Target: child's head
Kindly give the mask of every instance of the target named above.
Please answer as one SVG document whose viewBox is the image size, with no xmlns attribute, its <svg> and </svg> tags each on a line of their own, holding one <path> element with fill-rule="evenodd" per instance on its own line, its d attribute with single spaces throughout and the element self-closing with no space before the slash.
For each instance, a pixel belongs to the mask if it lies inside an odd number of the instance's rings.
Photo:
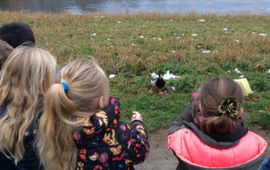
<svg viewBox="0 0 270 170">
<path fill-rule="evenodd" d="M 241 117 L 242 113 L 243 113 L 243 109 L 241 105 L 241 101 L 243 97 L 242 91 L 240 87 L 236 82 L 231 79 L 225 78 L 215 78 L 209 80 L 205 83 L 201 89 L 200 93 L 199 100 L 200 109 L 203 114 L 203 118 L 202 125 L 205 130 L 210 133 L 213 132 L 232 132 L 234 129 L 234 119 Z"/>
<path fill-rule="evenodd" d="M 79 112 L 94 112 L 98 110 L 106 104 L 108 103 L 109 93 L 109 85 L 108 79 L 105 73 L 93 59 L 76 59 L 68 64 L 64 67 L 62 69 L 60 74 L 61 80 L 67 83 L 69 87 L 69 91 L 65 92 L 64 93 L 62 84 L 56 84 L 51 87 L 51 89 L 55 89 L 57 91 L 62 95 L 60 100 L 67 99 L 72 103 L 67 105 L 74 105 Z"/>
<path fill-rule="evenodd" d="M 16 162 L 20 160 L 24 154 L 25 149 L 23 143 L 24 135 L 26 130 L 32 123 L 43 102 L 44 95 L 50 84 L 52 84 L 56 65 L 56 60 L 48 51 L 32 46 L 21 46 L 15 49 L 14 49 L 6 61 L 1 71 L 0 82 L 0 106 L 2 107 L 7 106 L 7 112 L 0 119 L 0 151 L 12 156 L 15 161 Z"/>
<path fill-rule="evenodd" d="M 4 63 L 12 51 L 13 49 L 13 47 L 12 47 L 6 42 L 2 40 L 0 40 L 0 71 Z"/>
<path fill-rule="evenodd" d="M 30 26 L 24 23 L 18 22 L 15 22 L 7 24 L 1 26 L 0 29 L 0 39 L 7 42 L 9 44 L 14 48 L 24 43 L 29 41 L 33 43 L 34 45 L 35 41 L 35 40 L 33 32 Z"/>
<path fill-rule="evenodd" d="M 61 73 L 61 83 L 52 85 L 48 91 L 45 98 L 45 110 L 40 120 L 40 127 L 39 125 L 40 132 L 38 142 L 39 153 L 42 161 L 46 169 L 74 169 L 73 164 L 72 157 L 76 150 L 72 137 L 72 132 L 77 124 L 76 117 L 84 117 L 88 116 L 92 113 L 97 111 L 108 104 L 109 92 L 109 85 L 107 76 L 104 72 L 93 60 L 83 59 L 76 59 L 62 68 Z"/>
</svg>

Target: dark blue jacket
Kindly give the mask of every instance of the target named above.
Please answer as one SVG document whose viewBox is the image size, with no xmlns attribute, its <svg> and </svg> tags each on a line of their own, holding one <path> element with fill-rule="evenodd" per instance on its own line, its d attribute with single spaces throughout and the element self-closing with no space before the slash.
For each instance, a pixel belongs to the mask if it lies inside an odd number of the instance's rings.
<svg viewBox="0 0 270 170">
<path fill-rule="evenodd" d="M 36 118 L 27 130 L 26 129 L 24 140 L 25 153 L 22 159 L 15 166 L 15 164 L 14 160 L 7 158 L 4 154 L 0 152 L 0 170 L 41 170 L 39 158 L 37 156 L 34 145 L 34 141 L 37 131 L 38 121 L 39 115 L 43 112 L 41 111 L 37 113 Z M 6 105 L 5 107 L 0 108 L 0 117 L 2 117 L 7 111 Z"/>
<path fill-rule="evenodd" d="M 268 159 L 264 160 L 259 169 L 260 170 L 270 170 L 270 156 Z"/>
</svg>

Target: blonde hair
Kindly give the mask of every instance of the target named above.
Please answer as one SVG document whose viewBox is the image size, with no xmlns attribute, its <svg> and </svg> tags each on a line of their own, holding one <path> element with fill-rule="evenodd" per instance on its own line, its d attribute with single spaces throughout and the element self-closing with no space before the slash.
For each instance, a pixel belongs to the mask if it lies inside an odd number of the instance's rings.
<svg viewBox="0 0 270 170">
<path fill-rule="evenodd" d="M 46 91 L 53 80 L 53 73 L 55 72 L 56 62 L 55 58 L 47 51 L 36 47 L 24 46 L 20 46 L 13 50 L 13 51 L 6 61 L 1 71 L 0 84 L 0 106 L 2 107 L 7 106 L 7 111 L 0 119 L 0 151 L 10 158 L 15 160 L 15 164 L 22 159 L 25 151 L 24 144 L 24 137 L 26 129 L 31 125 L 35 118 L 36 114 L 41 108 L 44 96 Z"/>
<path fill-rule="evenodd" d="M 45 98 L 45 110 L 40 120 L 39 131 L 40 131 L 37 144 L 41 161 L 46 170 L 70 170 L 75 168 L 75 164 L 77 152 L 72 136 L 73 129 L 81 123 L 74 119 L 78 116 L 89 116 L 90 112 L 94 112 L 98 110 L 97 104 L 100 96 L 104 96 L 108 98 L 109 88 L 108 78 L 104 72 L 93 60 L 81 59 L 76 59 L 61 69 L 61 80 L 69 84 L 69 90 L 65 91 L 62 84 L 55 84 L 50 87 Z"/>
</svg>

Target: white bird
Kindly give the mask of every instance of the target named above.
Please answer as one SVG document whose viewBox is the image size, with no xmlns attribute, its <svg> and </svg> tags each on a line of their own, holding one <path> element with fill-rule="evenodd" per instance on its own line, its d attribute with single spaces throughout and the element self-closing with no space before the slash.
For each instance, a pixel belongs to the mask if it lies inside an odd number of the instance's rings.
<svg viewBox="0 0 270 170">
<path fill-rule="evenodd" d="M 154 72 L 152 73 L 150 73 L 150 81 L 152 86 L 154 86 L 159 76 Z"/>
<path fill-rule="evenodd" d="M 172 80 L 179 78 L 180 77 L 173 74 L 171 74 L 169 70 L 166 72 L 167 73 L 163 75 L 163 78 L 165 81 Z"/>
</svg>

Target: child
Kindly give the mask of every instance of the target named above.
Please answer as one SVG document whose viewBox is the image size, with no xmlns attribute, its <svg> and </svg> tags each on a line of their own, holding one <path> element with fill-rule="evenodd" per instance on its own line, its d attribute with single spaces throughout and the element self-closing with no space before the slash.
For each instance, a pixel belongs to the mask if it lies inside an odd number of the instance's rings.
<svg viewBox="0 0 270 170">
<path fill-rule="evenodd" d="M 133 165 L 143 162 L 149 150 L 148 138 L 143 125 L 141 115 L 135 111 L 132 118 L 132 127 L 130 128 L 127 124 L 119 123 L 119 113 L 120 109 L 119 104 L 115 98 L 109 98 L 109 84 L 108 79 L 104 72 L 94 61 L 85 59 L 76 59 L 61 69 L 61 83 L 51 86 L 46 96 L 45 103 L 45 111 L 41 118 L 39 127 L 40 131 L 37 145 L 39 150 L 39 154 L 42 162 L 46 170 L 112 170 L 120 170 L 134 169 Z"/>
<path fill-rule="evenodd" d="M 5 41 L 14 48 L 15 48 L 24 43 L 25 42 L 33 42 L 31 43 L 35 44 L 35 38 L 32 30 L 30 26 L 24 23 L 18 22 L 13 22 L 1 26 L 0 29 L 0 40 L 1 38 L 4 42 Z"/>
<path fill-rule="evenodd" d="M 0 159 L 0 170 L 39 170 L 39 160 L 35 152 L 33 144 L 35 136 L 37 132 L 37 121 L 42 109 L 43 98 L 48 87 L 52 83 L 56 65 L 55 59 L 49 52 L 33 46 L 20 46 L 13 50 L 4 65 L 1 71 L 0 82 Z"/>
<path fill-rule="evenodd" d="M 266 151 L 267 145 L 266 141 L 256 134 L 248 130 L 242 121 L 241 118 L 244 112 L 243 106 L 241 101 L 243 97 L 242 91 L 239 85 L 231 79 L 214 78 L 206 82 L 201 89 L 198 95 L 192 95 L 198 99 L 193 100 L 191 104 L 181 116 L 173 124 L 169 131 L 168 142 L 168 148 L 172 150 L 179 160 L 178 170 L 223 169 L 251 170 L 258 169 Z"/>
</svg>

